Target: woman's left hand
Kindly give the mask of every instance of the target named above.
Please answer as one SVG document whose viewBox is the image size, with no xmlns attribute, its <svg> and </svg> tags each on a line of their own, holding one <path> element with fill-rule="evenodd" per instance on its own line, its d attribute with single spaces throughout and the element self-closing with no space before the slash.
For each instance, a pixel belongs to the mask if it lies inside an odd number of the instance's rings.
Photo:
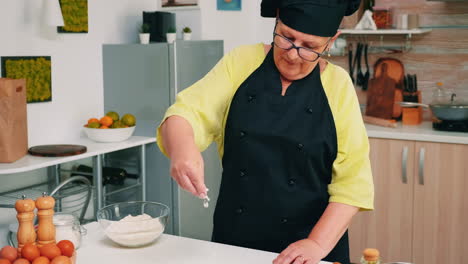
<svg viewBox="0 0 468 264">
<path fill-rule="evenodd" d="M 291 244 L 284 250 L 280 254 L 273 262 L 273 264 L 315 264 L 320 262 L 328 253 L 318 245 L 314 240 L 307 238 L 296 242 Z"/>
</svg>

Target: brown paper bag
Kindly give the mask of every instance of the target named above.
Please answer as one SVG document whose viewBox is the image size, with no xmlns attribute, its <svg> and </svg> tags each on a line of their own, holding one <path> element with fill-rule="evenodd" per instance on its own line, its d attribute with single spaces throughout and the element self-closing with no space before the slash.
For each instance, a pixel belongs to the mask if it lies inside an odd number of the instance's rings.
<svg viewBox="0 0 468 264">
<path fill-rule="evenodd" d="M 0 163 L 8 163 L 16 161 L 27 154 L 28 148 L 27 117 L 26 94 L 26 79 L 20 79 L 0 78 Z"/>
</svg>

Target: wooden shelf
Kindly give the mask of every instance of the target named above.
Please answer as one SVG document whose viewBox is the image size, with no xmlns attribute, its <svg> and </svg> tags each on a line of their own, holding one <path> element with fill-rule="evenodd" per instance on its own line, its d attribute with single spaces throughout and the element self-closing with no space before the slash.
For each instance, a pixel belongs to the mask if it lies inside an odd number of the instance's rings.
<svg viewBox="0 0 468 264">
<path fill-rule="evenodd" d="M 347 38 L 347 36 L 353 36 L 351 35 L 360 36 L 364 36 L 367 42 L 367 36 L 370 35 L 376 36 L 380 36 L 380 47 L 384 47 L 383 42 L 384 36 L 393 35 L 398 35 L 405 36 L 405 42 L 402 46 L 402 51 L 407 51 L 411 49 L 411 41 L 412 35 L 418 35 L 428 33 L 433 30 L 429 28 L 418 28 L 414 29 L 386 29 L 368 30 L 346 29 L 338 29 L 341 31 L 343 38 Z"/>
<path fill-rule="evenodd" d="M 152 137 L 133 136 L 126 141 L 111 143 L 98 143 L 86 138 L 82 138 L 69 142 L 63 142 L 63 144 L 72 144 L 85 145 L 87 148 L 87 152 L 78 155 L 63 157 L 43 157 L 33 156 L 28 154 L 14 163 L 6 163 L 0 164 L 0 178 L 2 174 L 9 174 L 25 172 L 37 169 L 43 168 L 77 160 L 111 152 L 152 143 L 153 143 L 157 140 Z"/>
</svg>

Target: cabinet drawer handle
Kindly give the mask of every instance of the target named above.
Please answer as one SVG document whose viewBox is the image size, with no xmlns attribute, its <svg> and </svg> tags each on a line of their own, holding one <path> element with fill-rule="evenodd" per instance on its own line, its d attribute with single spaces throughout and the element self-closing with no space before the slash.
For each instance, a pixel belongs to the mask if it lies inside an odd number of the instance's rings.
<svg viewBox="0 0 468 264">
<path fill-rule="evenodd" d="M 424 185 L 424 172 L 425 154 L 425 148 L 421 148 L 420 150 L 419 157 L 419 183 L 420 185 Z"/>
<path fill-rule="evenodd" d="M 403 149 L 402 156 L 402 182 L 405 184 L 407 184 L 407 166 L 408 152 L 408 148 L 406 145 Z"/>
</svg>

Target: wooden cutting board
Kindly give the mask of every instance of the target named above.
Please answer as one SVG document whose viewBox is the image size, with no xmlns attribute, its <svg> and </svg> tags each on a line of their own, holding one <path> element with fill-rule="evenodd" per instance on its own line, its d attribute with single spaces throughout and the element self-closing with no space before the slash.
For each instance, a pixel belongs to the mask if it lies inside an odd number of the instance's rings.
<svg viewBox="0 0 468 264">
<path fill-rule="evenodd" d="M 397 84 L 395 80 L 387 75 L 387 66 L 385 63 L 382 67 L 382 74 L 379 76 L 371 79 L 369 82 L 367 94 L 367 98 L 366 115 L 369 116 L 386 119 L 393 119 L 395 96 L 395 92 Z"/>
<path fill-rule="evenodd" d="M 54 144 L 50 145 L 44 145 L 34 146 L 28 149 L 29 154 L 37 156 L 48 157 L 59 157 L 77 155 L 81 154 L 86 152 L 87 150 L 86 146 L 79 145 L 57 144 Z"/>
<path fill-rule="evenodd" d="M 380 58 L 375 62 L 374 67 L 374 77 L 379 77 L 383 75 L 384 74 L 395 80 L 397 83 L 397 89 L 402 89 L 403 82 L 405 74 L 405 71 L 403 63 L 399 60 L 394 58 Z M 386 68 L 385 73 L 384 73 L 383 66 L 385 64 L 386 64 Z"/>
<path fill-rule="evenodd" d="M 386 57 L 378 59 L 374 65 L 374 77 L 380 77 L 385 75 L 395 80 L 396 84 L 395 95 L 395 102 L 403 101 L 403 97 L 402 94 L 404 86 L 403 82 L 405 74 L 405 69 L 403 64 L 399 59 Z M 393 104 L 393 118 L 399 118 L 402 114 L 402 107 L 398 104 Z M 385 64 L 386 65 L 385 73 L 383 68 Z"/>
</svg>

